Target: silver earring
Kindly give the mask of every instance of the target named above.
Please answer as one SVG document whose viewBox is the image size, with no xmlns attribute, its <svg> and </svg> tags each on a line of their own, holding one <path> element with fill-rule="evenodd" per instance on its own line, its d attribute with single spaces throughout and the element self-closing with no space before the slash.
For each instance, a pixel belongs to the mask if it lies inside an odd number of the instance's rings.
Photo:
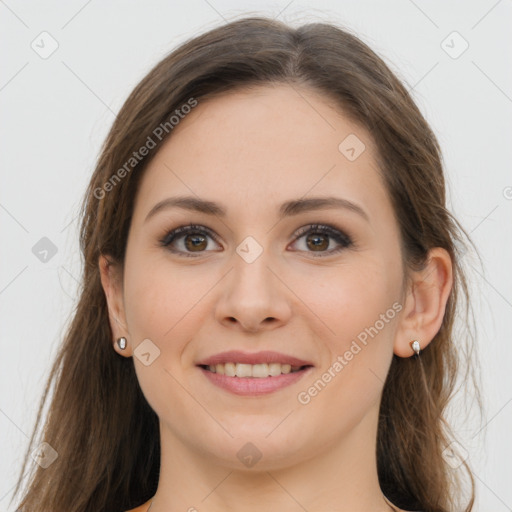
<svg viewBox="0 0 512 512">
<path fill-rule="evenodd" d="M 414 340 L 410 342 L 410 346 L 417 356 L 418 355 L 420 354 L 421 348 L 419 341 L 415 340 Z"/>
<path fill-rule="evenodd" d="M 121 337 L 117 339 L 117 343 L 118 347 L 122 350 L 126 349 L 127 343 L 127 341 L 125 337 Z"/>
</svg>

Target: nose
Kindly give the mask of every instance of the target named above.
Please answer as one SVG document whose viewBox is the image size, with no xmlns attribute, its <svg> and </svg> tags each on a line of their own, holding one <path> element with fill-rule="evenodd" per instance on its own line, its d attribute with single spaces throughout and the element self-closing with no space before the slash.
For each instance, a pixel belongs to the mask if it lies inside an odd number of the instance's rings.
<svg viewBox="0 0 512 512">
<path fill-rule="evenodd" d="M 227 327 L 253 333 L 263 330 L 270 330 L 284 325 L 289 319 L 291 315 L 291 304 L 290 291 L 280 278 L 278 269 L 270 262 L 265 251 L 256 260 L 248 263 L 236 253 L 233 258 L 233 268 L 225 278 L 221 295 L 216 304 L 215 318 Z"/>
</svg>

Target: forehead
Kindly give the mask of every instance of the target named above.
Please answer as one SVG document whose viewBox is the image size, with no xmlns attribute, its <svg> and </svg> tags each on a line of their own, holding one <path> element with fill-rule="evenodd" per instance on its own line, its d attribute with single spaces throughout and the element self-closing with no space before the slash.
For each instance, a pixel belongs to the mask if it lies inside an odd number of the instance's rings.
<svg viewBox="0 0 512 512">
<path fill-rule="evenodd" d="M 390 204 L 377 167 L 374 142 L 367 131 L 344 115 L 329 99 L 308 88 L 278 84 L 261 86 L 227 93 L 216 97 L 198 101 L 198 105 L 175 126 L 169 138 L 164 141 L 145 172 L 138 195 L 138 203 L 157 202 L 170 195 L 186 194 L 215 199 L 249 214 L 262 215 L 262 208 L 267 213 L 270 203 L 312 195 L 332 194 L 366 204 L 371 215 L 391 214 Z"/>
<path fill-rule="evenodd" d="M 226 160 L 232 161 L 237 154 L 241 157 L 252 156 L 256 160 L 276 160 L 285 152 L 288 159 L 300 161 L 306 156 L 316 158 L 321 162 L 327 157 L 337 157 L 341 154 L 348 161 L 354 161 L 357 154 L 340 153 L 340 144 L 350 135 L 350 142 L 345 146 L 355 145 L 358 153 L 363 149 L 369 161 L 373 152 L 373 141 L 365 129 L 350 120 L 332 100 L 311 89 L 296 85 L 270 84 L 230 92 L 211 98 L 199 100 L 198 106 L 175 127 L 166 146 L 176 147 L 180 143 L 194 143 L 194 156 L 199 156 L 218 148 L 221 143 L 223 149 L 230 148 L 229 155 L 222 151 Z M 221 158 L 221 152 L 217 151 L 217 159 Z"/>
</svg>

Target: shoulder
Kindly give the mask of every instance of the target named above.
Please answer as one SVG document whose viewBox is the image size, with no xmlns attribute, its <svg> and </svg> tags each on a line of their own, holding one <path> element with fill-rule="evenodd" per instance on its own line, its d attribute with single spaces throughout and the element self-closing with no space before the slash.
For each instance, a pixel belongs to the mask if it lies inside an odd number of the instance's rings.
<svg viewBox="0 0 512 512">
<path fill-rule="evenodd" d="M 150 506 L 151 500 L 148 500 L 147 502 L 134 509 L 127 511 L 125 512 L 146 512 Z"/>
</svg>

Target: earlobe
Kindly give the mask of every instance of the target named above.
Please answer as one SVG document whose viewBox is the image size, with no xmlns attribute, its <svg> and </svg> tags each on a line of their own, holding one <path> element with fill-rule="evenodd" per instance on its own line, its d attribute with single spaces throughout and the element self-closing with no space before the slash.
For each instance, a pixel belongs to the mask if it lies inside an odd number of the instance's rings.
<svg viewBox="0 0 512 512">
<path fill-rule="evenodd" d="M 394 346 L 394 353 L 400 357 L 412 357 L 416 351 L 411 343 L 417 340 L 422 351 L 431 342 L 441 327 L 443 321 L 447 303 L 453 286 L 452 263 L 449 253 L 445 249 L 437 247 L 430 250 L 426 266 L 422 270 L 412 272 L 405 302 L 405 306 L 397 330 Z"/>
<path fill-rule="evenodd" d="M 129 333 L 127 328 L 123 302 L 122 287 L 122 280 L 119 269 L 114 263 L 110 261 L 106 255 L 100 255 L 99 260 L 99 267 L 102 286 L 105 294 L 108 309 L 109 321 L 113 337 L 112 343 L 115 350 L 120 354 L 128 356 L 131 355 L 129 344 L 127 344 L 126 337 Z M 125 342 L 118 343 L 121 338 Z M 122 348 L 123 343 L 125 348 Z"/>
</svg>

